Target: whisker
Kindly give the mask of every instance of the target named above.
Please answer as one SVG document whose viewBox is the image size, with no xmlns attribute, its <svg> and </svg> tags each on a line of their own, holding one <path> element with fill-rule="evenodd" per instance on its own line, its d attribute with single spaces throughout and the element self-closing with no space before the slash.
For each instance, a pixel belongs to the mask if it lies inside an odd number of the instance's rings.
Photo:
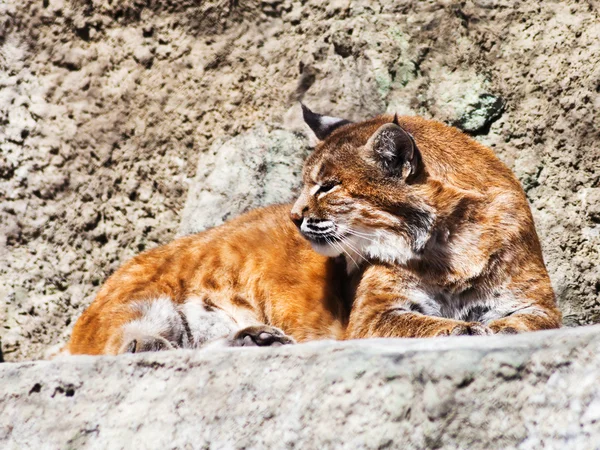
<svg viewBox="0 0 600 450">
<path fill-rule="evenodd" d="M 357 230 L 348 226 L 344 227 L 349 231 L 351 231 L 357 234 L 361 235 L 368 236 L 372 235 L 372 233 L 368 233 L 360 231 Z"/>
<path fill-rule="evenodd" d="M 372 265 L 372 264 L 369 260 L 364 257 L 360 251 L 347 241 L 344 243 L 361 258 L 370 265 Z"/>
<path fill-rule="evenodd" d="M 350 253 L 345 250 L 341 244 L 336 243 L 336 247 L 337 247 L 345 254 L 351 259 L 356 268 L 359 268 L 359 264 L 356 261 L 351 255 Z"/>
<path fill-rule="evenodd" d="M 360 234 L 359 234 L 353 230 L 348 228 L 346 231 L 347 233 L 358 237 L 366 240 L 373 243 L 377 244 L 379 243 L 377 240 L 370 237 L 366 235 Z"/>
<path fill-rule="evenodd" d="M 334 236 L 335 234 L 336 238 L 345 243 L 343 244 L 347 245 L 352 251 L 366 262 L 371 265 L 373 264 L 365 258 L 357 248 L 356 248 L 346 240 L 344 240 L 342 236 L 336 231 L 334 231 Z M 340 245 L 343 250 L 343 245 Z M 348 256 L 350 256 L 349 252 L 348 254 L 347 252 Z M 357 267 L 359 266 L 355 263 Z"/>
<path fill-rule="evenodd" d="M 325 238 L 328 243 L 332 245 L 336 248 L 340 250 L 350 258 L 353 262 L 357 269 L 359 266 L 349 253 L 344 249 L 342 245 L 339 244 L 334 241 L 330 241 L 327 237 Z M 335 231 L 334 234 L 336 234 Z"/>
<path fill-rule="evenodd" d="M 355 236 L 373 243 L 378 243 L 378 241 L 372 238 L 369 238 L 365 236 L 357 235 L 351 232 L 348 232 L 348 234 Z"/>
<path fill-rule="evenodd" d="M 373 233 L 369 233 L 361 232 L 352 228 L 348 227 L 347 226 L 346 230 L 358 236 L 368 238 L 373 236 Z"/>
</svg>

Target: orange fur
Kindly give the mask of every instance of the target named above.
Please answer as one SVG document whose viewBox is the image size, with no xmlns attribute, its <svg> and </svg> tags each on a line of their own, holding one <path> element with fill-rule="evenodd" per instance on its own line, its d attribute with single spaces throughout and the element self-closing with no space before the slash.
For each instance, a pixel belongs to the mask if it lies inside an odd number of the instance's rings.
<svg viewBox="0 0 600 450">
<path fill-rule="evenodd" d="M 208 307 L 222 309 L 242 326 L 266 323 L 282 328 L 298 341 L 329 338 L 338 339 L 342 337 L 348 314 L 340 293 L 339 272 L 336 262 L 313 252 L 308 243 L 300 236 L 288 217 L 289 206 L 276 206 L 250 212 L 222 226 L 197 235 L 181 238 L 167 245 L 142 253 L 127 263 L 108 279 L 93 302 L 76 323 L 68 348 L 70 353 L 100 354 L 104 353 L 117 354 L 121 346 L 120 329 L 124 324 L 140 316 L 127 305 L 140 300 L 150 300 L 163 296 L 170 298 L 177 304 L 181 304 L 191 297 L 199 297 Z"/>
</svg>

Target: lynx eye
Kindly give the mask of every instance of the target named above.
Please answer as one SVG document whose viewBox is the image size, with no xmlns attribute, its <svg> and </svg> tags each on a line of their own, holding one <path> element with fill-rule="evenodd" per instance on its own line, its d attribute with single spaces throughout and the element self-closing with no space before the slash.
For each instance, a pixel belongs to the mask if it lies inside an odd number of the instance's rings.
<svg viewBox="0 0 600 450">
<path fill-rule="evenodd" d="M 319 188 L 316 193 L 319 194 L 326 193 L 330 191 L 340 183 L 333 181 L 328 181 L 330 182 L 326 182 L 319 186 Z"/>
</svg>

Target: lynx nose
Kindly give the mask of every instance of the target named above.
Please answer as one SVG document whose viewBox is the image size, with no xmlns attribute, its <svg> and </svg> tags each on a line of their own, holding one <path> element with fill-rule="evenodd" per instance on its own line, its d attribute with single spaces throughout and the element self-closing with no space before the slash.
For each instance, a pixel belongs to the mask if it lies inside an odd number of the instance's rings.
<svg viewBox="0 0 600 450">
<path fill-rule="evenodd" d="M 303 220 L 303 216 L 293 211 L 290 213 L 290 217 L 294 224 L 295 224 L 299 229 L 301 225 Z"/>
</svg>

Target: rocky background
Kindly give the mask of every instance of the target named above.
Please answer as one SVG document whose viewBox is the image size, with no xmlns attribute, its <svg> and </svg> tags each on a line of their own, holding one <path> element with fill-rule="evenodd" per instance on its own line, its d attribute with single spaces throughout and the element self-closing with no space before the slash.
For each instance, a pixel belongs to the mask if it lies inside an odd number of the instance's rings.
<svg viewBox="0 0 600 450">
<path fill-rule="evenodd" d="M 529 197 L 566 326 L 600 322 L 600 39 L 600 5 L 594 0 L 537 1 L 481 0 L 474 1 L 344 0 L 201 1 L 197 0 L 0 0 L 0 338 L 5 360 L 40 358 L 48 346 L 65 341 L 74 320 L 92 300 L 101 282 L 131 255 L 169 241 L 177 234 L 187 192 L 197 172 L 200 180 L 210 177 L 212 168 L 218 166 L 227 180 L 229 167 L 214 158 L 230 137 L 255 143 L 253 149 L 288 148 L 280 143 L 293 141 L 301 153 L 307 149 L 296 101 L 301 98 L 315 111 L 358 119 L 386 111 L 427 116 L 456 125 L 494 149 L 519 177 Z M 278 198 L 262 185 L 251 185 L 232 207 L 213 196 L 203 200 L 218 207 L 200 227 L 224 220 L 234 213 Z M 296 173 L 280 159 L 262 155 L 258 165 L 269 174 Z M 246 191 L 255 193 L 259 200 L 241 198 Z"/>
</svg>

